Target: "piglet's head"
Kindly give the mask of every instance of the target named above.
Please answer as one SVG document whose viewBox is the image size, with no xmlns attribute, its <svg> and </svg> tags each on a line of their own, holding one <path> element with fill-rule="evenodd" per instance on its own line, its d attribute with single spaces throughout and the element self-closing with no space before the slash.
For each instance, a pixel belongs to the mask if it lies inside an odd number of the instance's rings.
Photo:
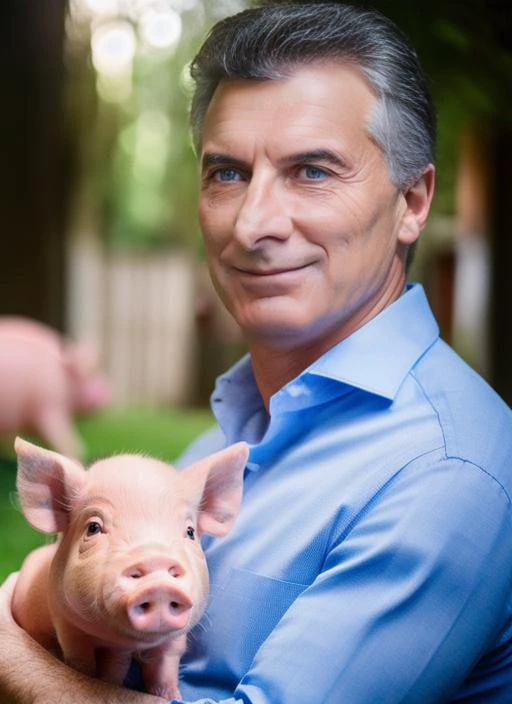
<svg viewBox="0 0 512 704">
<path fill-rule="evenodd" d="M 76 461 L 57 453 L 16 438 L 15 449 L 18 460 L 17 489 L 22 510 L 29 523 L 36 529 L 46 533 L 64 532 L 67 528 L 78 500 L 82 503 L 93 482 L 100 480 L 107 492 L 116 484 L 124 486 L 124 494 L 140 492 L 144 484 L 151 481 L 148 469 L 158 464 L 171 483 L 179 485 L 179 494 L 197 506 L 197 530 L 199 534 L 206 533 L 222 537 L 230 530 L 241 505 L 243 473 L 248 457 L 248 449 L 246 443 L 238 443 L 207 457 L 179 472 L 171 466 L 156 460 L 129 455 L 114 456 L 97 462 L 88 470 Z M 130 468 L 143 463 L 146 469 L 131 475 Z"/>
<path fill-rule="evenodd" d="M 15 444 L 18 460 L 17 489 L 23 513 L 33 527 L 47 533 L 63 532 L 51 568 L 53 611 L 61 610 L 80 629 L 108 643 L 129 646 L 140 642 L 157 644 L 171 633 L 184 633 L 198 621 L 205 605 L 208 583 L 206 563 L 198 536 L 205 533 L 222 537 L 229 531 L 238 513 L 241 501 L 243 472 L 249 450 L 244 443 L 233 445 L 180 471 L 157 459 L 135 455 L 117 455 L 96 462 L 87 470 L 75 461 L 17 438 Z"/>
</svg>

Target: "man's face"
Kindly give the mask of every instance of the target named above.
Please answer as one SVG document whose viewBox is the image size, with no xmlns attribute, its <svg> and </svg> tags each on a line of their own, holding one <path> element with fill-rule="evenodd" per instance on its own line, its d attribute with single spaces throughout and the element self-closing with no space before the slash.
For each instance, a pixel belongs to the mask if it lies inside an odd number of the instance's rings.
<svg viewBox="0 0 512 704">
<path fill-rule="evenodd" d="M 399 295 L 405 281 L 404 262 L 406 247 L 417 238 L 430 203 L 429 186 L 420 185 L 419 192 L 402 193 L 391 183 L 382 152 L 369 135 L 367 126 L 377 101 L 356 68 L 332 62 L 302 67 L 288 78 L 272 81 L 225 80 L 219 85 L 207 112 L 202 135 L 200 217 L 212 279 L 220 297 L 243 329 L 249 343 L 264 343 L 283 348 L 295 348 L 301 345 L 319 345 L 326 348 L 359 327 Z"/>
</svg>

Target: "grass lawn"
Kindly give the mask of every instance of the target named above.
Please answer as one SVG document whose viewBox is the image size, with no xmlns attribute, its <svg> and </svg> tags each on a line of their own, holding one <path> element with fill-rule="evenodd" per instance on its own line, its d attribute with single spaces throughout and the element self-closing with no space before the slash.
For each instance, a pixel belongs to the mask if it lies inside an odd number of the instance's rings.
<svg viewBox="0 0 512 704">
<path fill-rule="evenodd" d="M 191 441 L 204 430 L 214 423 L 209 410 L 158 409 L 152 408 L 124 408 L 107 410 L 78 420 L 79 430 L 87 449 L 87 462 L 91 462 L 100 457 L 116 453 L 129 452 L 139 452 L 151 454 L 164 460 L 172 462 Z M 0 563 L 0 582 L 12 571 L 18 569 L 25 555 L 33 548 L 48 541 L 48 537 L 37 532 L 31 528 L 17 506 L 15 492 L 16 463 L 14 455 L 0 457 Z"/>
</svg>

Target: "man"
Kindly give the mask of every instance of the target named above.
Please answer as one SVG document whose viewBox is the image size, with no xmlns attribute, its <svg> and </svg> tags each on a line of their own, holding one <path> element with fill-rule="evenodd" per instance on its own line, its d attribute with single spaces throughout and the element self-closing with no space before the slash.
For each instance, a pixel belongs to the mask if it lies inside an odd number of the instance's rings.
<svg viewBox="0 0 512 704">
<path fill-rule="evenodd" d="M 213 588 L 206 618 L 190 639 L 180 685 L 185 700 L 285 704 L 403 704 L 465 701 L 501 704 L 512 701 L 511 585 L 512 581 L 511 481 L 512 425 L 510 409 L 442 342 L 420 285 L 406 285 L 406 262 L 427 218 L 434 187 L 434 116 L 416 56 L 395 27 L 378 14 L 340 4 L 294 4 L 247 11 L 218 24 L 192 64 L 197 89 L 192 108 L 192 125 L 201 168 L 200 216 L 212 278 L 222 299 L 243 330 L 251 353 L 219 380 L 211 400 L 219 425 L 185 453 L 183 465 L 238 439 L 251 444 L 242 511 L 229 537 L 205 542 Z M 85 679 L 44 653 L 10 621 L 5 603 L 2 609 L 0 673 L 5 700 L 20 702 L 152 702 L 152 698 Z M 2 595 L 8 604 L 9 584 Z"/>
</svg>

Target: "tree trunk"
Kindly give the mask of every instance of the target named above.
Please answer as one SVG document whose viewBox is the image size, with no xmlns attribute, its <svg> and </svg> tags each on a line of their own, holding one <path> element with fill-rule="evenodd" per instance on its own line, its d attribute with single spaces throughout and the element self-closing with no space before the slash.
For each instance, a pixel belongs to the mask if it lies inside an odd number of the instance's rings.
<svg viewBox="0 0 512 704">
<path fill-rule="evenodd" d="M 0 12 L 0 61 L 2 100 L 0 116 L 0 183 L 2 230 L 0 241 L 0 314 L 27 315 L 62 329 L 64 317 L 64 280 L 65 226 L 68 176 L 65 155 L 65 125 L 62 106 L 64 25 L 67 0 L 45 0 L 41 3 L 30 0 L 3 0 Z"/>
</svg>

